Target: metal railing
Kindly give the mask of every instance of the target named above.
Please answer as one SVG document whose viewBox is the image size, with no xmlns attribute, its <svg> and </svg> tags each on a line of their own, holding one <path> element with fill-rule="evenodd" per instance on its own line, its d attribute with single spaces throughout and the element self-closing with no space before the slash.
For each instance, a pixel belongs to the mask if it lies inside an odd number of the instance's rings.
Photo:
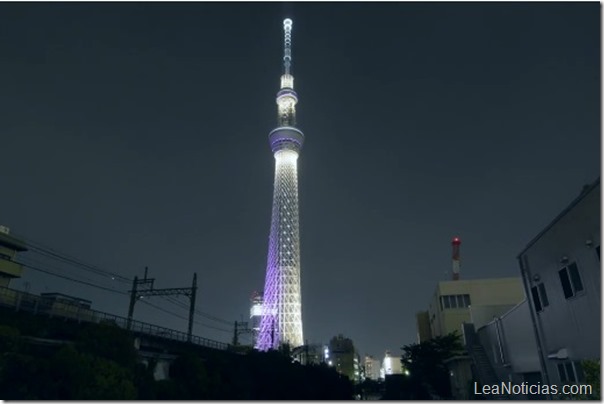
<svg viewBox="0 0 604 404">
<path fill-rule="evenodd" d="M 101 324 L 106 322 L 127 330 L 128 318 L 90 309 L 87 307 L 63 301 L 32 294 L 0 286 L 0 307 L 7 307 L 12 309 L 50 317 L 55 317 L 77 321 Z M 188 333 L 135 320 L 131 320 L 130 332 L 136 333 L 183 342 L 188 342 Z M 190 342 L 197 345 L 220 350 L 228 350 L 229 344 L 193 335 Z"/>
</svg>

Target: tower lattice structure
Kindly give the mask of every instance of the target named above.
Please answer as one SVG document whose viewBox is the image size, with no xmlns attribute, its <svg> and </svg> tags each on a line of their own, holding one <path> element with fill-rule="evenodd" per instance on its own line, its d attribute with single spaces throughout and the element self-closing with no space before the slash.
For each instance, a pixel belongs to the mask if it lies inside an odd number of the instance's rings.
<svg viewBox="0 0 604 404">
<path fill-rule="evenodd" d="M 278 108 L 278 127 L 269 133 L 269 141 L 275 160 L 275 171 L 272 213 L 262 315 L 256 348 L 260 350 L 276 349 L 282 344 L 288 344 L 292 347 L 303 346 L 303 337 L 301 305 L 299 218 L 297 160 L 304 141 L 304 134 L 295 127 L 296 123 L 295 107 L 298 100 L 294 87 L 294 79 L 291 73 L 291 41 L 292 19 L 285 19 L 283 23 L 284 29 L 284 54 L 283 58 L 284 70 L 276 100 Z"/>
</svg>

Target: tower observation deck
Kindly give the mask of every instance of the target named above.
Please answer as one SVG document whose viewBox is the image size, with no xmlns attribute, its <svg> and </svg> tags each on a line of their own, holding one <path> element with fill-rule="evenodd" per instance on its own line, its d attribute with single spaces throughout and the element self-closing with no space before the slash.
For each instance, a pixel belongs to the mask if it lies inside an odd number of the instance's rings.
<svg viewBox="0 0 604 404">
<path fill-rule="evenodd" d="M 291 73 L 292 54 L 291 49 L 291 35 L 293 23 L 291 19 L 285 19 L 283 23 L 284 31 L 284 49 L 283 64 L 284 70 L 276 99 L 278 114 L 278 127 L 269 133 L 269 143 L 275 159 L 275 173 L 272 212 L 262 314 L 256 348 L 260 350 L 276 349 L 283 344 L 288 344 L 292 347 L 303 346 L 303 338 L 301 308 L 300 259 L 297 160 L 304 142 L 304 135 L 296 126 L 296 107 L 298 96 L 294 89 L 294 79 Z"/>
</svg>

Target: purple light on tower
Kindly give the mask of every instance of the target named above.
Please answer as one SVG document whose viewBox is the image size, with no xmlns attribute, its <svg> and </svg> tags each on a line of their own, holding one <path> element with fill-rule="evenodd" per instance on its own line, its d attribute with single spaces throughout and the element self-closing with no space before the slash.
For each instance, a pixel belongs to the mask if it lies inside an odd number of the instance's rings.
<svg viewBox="0 0 604 404">
<path fill-rule="evenodd" d="M 293 84 L 294 79 L 290 72 L 291 64 L 291 41 L 292 19 L 285 19 L 283 23 L 285 36 L 284 45 L 284 73 L 281 77 L 281 85 L 276 100 L 278 108 L 278 127 L 269 134 L 269 143 L 275 158 L 275 175 L 272 213 L 262 315 L 256 348 L 263 351 L 276 348 L 285 343 L 295 347 L 303 345 L 300 285 L 300 259 L 297 160 L 304 141 L 304 134 L 295 127 L 295 106 L 298 100 Z"/>
</svg>

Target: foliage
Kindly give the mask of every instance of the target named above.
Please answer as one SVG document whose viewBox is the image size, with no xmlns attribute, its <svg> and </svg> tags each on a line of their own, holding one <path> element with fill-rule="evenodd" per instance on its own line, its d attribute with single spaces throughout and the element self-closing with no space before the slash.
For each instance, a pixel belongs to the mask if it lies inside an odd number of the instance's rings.
<svg viewBox="0 0 604 404">
<path fill-rule="evenodd" d="M 4 325 L 0 325 L 0 352 L 9 352 L 17 350 L 20 343 L 20 333 L 18 329 L 14 327 Z"/>
<path fill-rule="evenodd" d="M 593 390 L 589 399 L 596 400 L 601 400 L 601 395 L 600 391 L 601 381 L 600 374 L 601 376 L 601 364 L 599 359 L 594 360 L 585 360 L 581 362 L 584 371 L 586 382 L 586 384 L 591 385 Z"/>
<path fill-rule="evenodd" d="M 127 370 L 113 362 L 102 358 L 79 352 L 71 345 L 65 345 L 47 357 L 35 355 L 31 352 L 27 353 L 10 353 L 4 356 L 0 364 L 0 394 L 7 399 L 26 399 L 30 400 L 53 399 L 97 399 L 101 400 L 116 399 L 136 399 L 136 389 Z"/>
<path fill-rule="evenodd" d="M 601 400 L 600 385 L 601 381 L 600 376 L 601 370 L 600 359 L 593 360 L 585 360 L 581 361 L 581 365 L 585 377 L 585 381 L 581 383 L 591 386 L 592 389 L 591 394 L 576 395 L 568 396 L 567 398 L 575 400 Z"/>
<path fill-rule="evenodd" d="M 157 398 L 161 399 L 258 400 L 287 400 L 298 399 L 302 400 L 321 399 L 353 399 L 352 383 L 346 378 L 340 375 L 332 368 L 325 366 L 304 366 L 292 362 L 290 357 L 280 350 L 265 352 L 252 351 L 247 355 L 221 353 L 207 354 L 202 358 L 195 353 L 187 353 L 175 360 L 171 366 L 170 380 L 158 383 Z"/>
<path fill-rule="evenodd" d="M 378 381 L 367 378 L 366 377 L 363 381 L 355 386 L 355 393 L 360 396 L 361 400 L 366 400 L 370 399 L 374 397 L 381 397 L 383 393 L 383 383 Z"/>
<path fill-rule="evenodd" d="M 138 360 L 131 336 L 116 327 L 89 324 L 84 325 L 21 314 L 22 318 L 8 315 L 2 321 L 12 325 L 0 325 L 0 347 L 4 353 L 0 358 L 0 396 L 9 399 L 26 399 L 30 400 L 53 399 L 137 399 L 136 381 L 144 386 L 144 381 L 149 381 L 149 376 L 144 374 L 137 365 Z M 24 330 L 37 338 L 61 337 L 70 336 L 71 342 L 60 339 L 50 339 L 51 345 L 39 340 L 20 337 Z"/>
<path fill-rule="evenodd" d="M 8 312 L 1 317 L 0 334 L 0 396 L 4 399 L 46 400 L 50 399 L 103 400 L 154 399 L 177 400 L 217 400 L 324 399 L 348 400 L 353 398 L 353 389 L 351 381 L 326 365 L 304 366 L 293 362 L 289 353 L 292 348 L 284 346 L 279 350 L 264 352 L 251 350 L 246 353 L 215 350 L 189 345 L 176 344 L 170 348 L 179 351 L 179 355 L 170 365 L 170 380 L 155 381 L 153 377 L 155 363 L 151 360 L 148 367 L 141 363 L 131 334 L 113 324 L 81 324 L 19 313 L 15 315 Z"/>
<path fill-rule="evenodd" d="M 442 398 L 451 398 L 451 389 L 448 369 L 444 366 L 446 360 L 463 352 L 463 347 L 459 333 L 451 333 L 447 335 L 436 337 L 418 344 L 412 344 L 402 347 L 403 353 L 401 361 L 404 369 L 408 371 L 409 375 L 403 379 L 403 389 L 408 393 L 406 398 L 417 399 Z"/>
<path fill-rule="evenodd" d="M 129 369 L 134 369 L 138 361 L 137 351 L 134 347 L 134 339 L 130 333 L 123 329 L 115 325 L 107 324 L 98 325 L 87 325 L 78 333 L 76 343 L 78 350 L 110 360 Z"/>
</svg>

